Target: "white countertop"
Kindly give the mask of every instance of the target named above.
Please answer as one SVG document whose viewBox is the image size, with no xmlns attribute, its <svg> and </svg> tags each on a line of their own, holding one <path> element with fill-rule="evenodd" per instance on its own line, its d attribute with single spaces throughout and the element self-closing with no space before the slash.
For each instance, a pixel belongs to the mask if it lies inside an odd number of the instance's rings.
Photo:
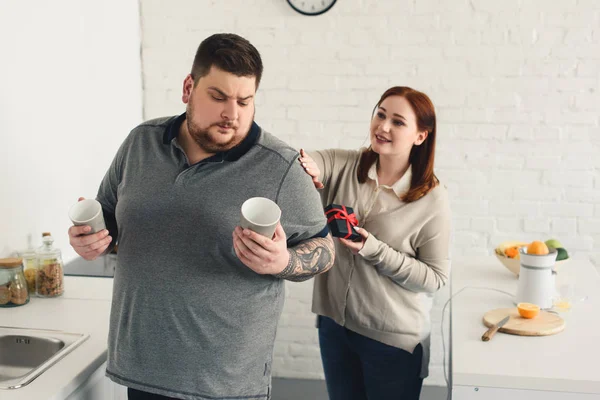
<svg viewBox="0 0 600 400">
<path fill-rule="evenodd" d="M 0 326 L 56 330 L 91 335 L 88 339 L 38 377 L 28 385 L 18 389 L 8 390 L 0 390 L 0 399 L 5 400 L 27 399 L 54 400 L 66 398 L 94 372 L 106 360 L 108 331 L 113 279 L 109 278 L 75 277 L 65 276 L 65 291 L 62 297 L 54 298 L 40 298 L 32 297 L 28 305 L 11 308 L 0 308 Z"/>
<path fill-rule="evenodd" d="M 511 298 L 499 292 L 483 289 L 467 288 L 452 299 L 452 373 L 453 385 L 558 391 L 600 394 L 600 377 L 597 366 L 600 355 L 600 343 L 597 339 L 600 326 L 600 276 L 591 263 L 585 260 L 571 260 L 560 268 L 556 282 L 576 281 L 576 293 L 587 295 L 587 300 L 573 304 L 572 311 L 560 315 L 566 320 L 566 329 L 557 335 L 540 337 L 526 337 L 497 333 L 490 342 L 481 342 L 481 336 L 486 329 L 482 322 L 483 315 L 491 309 L 514 306 Z M 65 294 L 59 298 L 47 299 L 33 297 L 27 306 L 11 308 L 0 308 L 0 326 L 47 329 L 90 334 L 88 339 L 28 385 L 19 389 L 0 391 L 0 399 L 5 400 L 29 399 L 54 400 L 66 398 L 94 372 L 106 359 L 108 329 L 113 279 L 108 278 L 76 277 L 66 276 L 65 281 Z M 455 295 L 465 287 L 487 287 L 515 293 L 518 278 L 508 271 L 492 256 L 465 258 L 453 261 L 452 291 Z"/>
<path fill-rule="evenodd" d="M 600 374 L 597 369 L 600 358 L 600 343 L 598 339 L 600 330 L 600 276 L 595 268 L 589 261 L 572 259 L 558 270 L 557 283 L 576 282 L 576 293 L 588 296 L 587 300 L 575 302 L 569 312 L 560 314 L 566 321 L 565 331 L 552 336 L 528 337 L 497 333 L 490 342 L 482 342 L 481 336 L 487 329 L 482 323 L 483 314 L 492 309 L 515 306 L 511 297 L 495 291 L 469 288 L 452 298 L 452 368 L 453 386 L 467 386 L 524 389 L 564 392 L 600 394 Z M 452 279 L 452 293 L 456 294 L 465 287 L 489 287 L 516 294 L 518 278 L 510 272 L 492 256 L 471 258 L 462 258 L 453 262 Z"/>
</svg>

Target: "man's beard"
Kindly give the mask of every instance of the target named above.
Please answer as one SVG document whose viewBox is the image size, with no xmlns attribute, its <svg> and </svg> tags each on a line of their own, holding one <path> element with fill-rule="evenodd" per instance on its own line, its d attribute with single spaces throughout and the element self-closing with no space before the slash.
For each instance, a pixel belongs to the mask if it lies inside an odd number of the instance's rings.
<svg viewBox="0 0 600 400">
<path fill-rule="evenodd" d="M 247 135 L 250 129 L 240 136 L 236 130 L 231 138 L 231 139 L 224 143 L 218 143 L 213 140 L 209 131 L 210 128 L 220 125 L 224 125 L 224 122 L 215 123 L 210 125 L 206 128 L 202 128 L 193 122 L 190 110 L 188 109 L 186 113 L 186 121 L 189 133 L 192 139 L 207 153 L 216 153 L 229 150 L 239 144 Z M 233 123 L 228 123 L 227 126 L 234 129 L 237 129 Z M 252 119 L 254 121 L 254 114 Z"/>
</svg>

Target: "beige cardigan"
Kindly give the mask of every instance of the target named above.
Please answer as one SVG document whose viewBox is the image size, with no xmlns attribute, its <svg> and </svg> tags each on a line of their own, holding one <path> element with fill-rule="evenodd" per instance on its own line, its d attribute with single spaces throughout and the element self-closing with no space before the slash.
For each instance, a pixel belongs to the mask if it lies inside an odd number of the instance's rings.
<svg viewBox="0 0 600 400">
<path fill-rule="evenodd" d="M 333 203 L 346 205 L 354 208 L 360 226 L 370 233 L 359 255 L 354 255 L 336 239 L 336 258 L 334 267 L 326 273 L 315 276 L 312 311 L 317 314 L 327 316 L 349 329 L 380 342 L 412 352 L 420 342 L 423 347 L 424 359 L 421 377 L 427 377 L 429 360 L 430 312 L 434 294 L 448 282 L 450 265 L 449 252 L 450 222 L 451 217 L 446 188 L 440 184 L 422 198 L 412 203 L 405 203 L 395 196 L 386 196 L 382 213 L 376 211 L 383 207 L 372 207 L 373 201 L 383 188 L 370 178 L 363 184 L 358 184 L 357 171 L 360 155 L 363 150 L 355 151 L 334 149 L 309 153 L 321 170 L 321 180 L 326 187 L 320 192 L 324 206 Z M 391 187 L 396 190 L 400 186 L 402 179 Z"/>
</svg>

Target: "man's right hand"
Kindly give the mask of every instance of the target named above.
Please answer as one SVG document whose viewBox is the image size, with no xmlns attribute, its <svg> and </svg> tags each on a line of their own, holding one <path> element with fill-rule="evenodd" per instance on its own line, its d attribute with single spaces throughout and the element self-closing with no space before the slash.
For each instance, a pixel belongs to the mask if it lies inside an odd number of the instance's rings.
<svg viewBox="0 0 600 400">
<path fill-rule="evenodd" d="M 86 260 L 90 261 L 95 259 L 107 249 L 112 240 L 108 230 L 103 230 L 93 234 L 88 234 L 91 230 L 91 226 L 71 226 L 68 231 L 69 237 L 69 241 L 76 253 Z M 85 200 L 81 196 L 78 201 Z"/>
</svg>

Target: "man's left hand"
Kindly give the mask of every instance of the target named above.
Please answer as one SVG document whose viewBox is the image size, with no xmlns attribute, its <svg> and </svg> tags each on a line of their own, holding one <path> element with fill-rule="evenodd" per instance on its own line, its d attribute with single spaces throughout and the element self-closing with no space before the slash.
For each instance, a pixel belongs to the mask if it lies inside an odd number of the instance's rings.
<svg viewBox="0 0 600 400">
<path fill-rule="evenodd" d="M 239 259 L 248 267 L 259 274 L 277 274 L 284 270 L 288 264 L 290 256 L 287 249 L 286 235 L 280 223 L 278 223 L 272 240 L 249 229 L 242 229 L 240 226 L 236 227 L 233 233 L 233 244 L 234 250 Z"/>
<path fill-rule="evenodd" d="M 369 235 L 369 232 L 362 228 L 355 227 L 355 231 L 360 235 L 362 236 L 362 240 L 359 242 L 355 242 L 347 239 L 341 238 L 339 238 L 340 242 L 350 249 L 350 251 L 354 254 L 358 254 L 358 253 L 364 246 L 364 244 Z"/>
</svg>

